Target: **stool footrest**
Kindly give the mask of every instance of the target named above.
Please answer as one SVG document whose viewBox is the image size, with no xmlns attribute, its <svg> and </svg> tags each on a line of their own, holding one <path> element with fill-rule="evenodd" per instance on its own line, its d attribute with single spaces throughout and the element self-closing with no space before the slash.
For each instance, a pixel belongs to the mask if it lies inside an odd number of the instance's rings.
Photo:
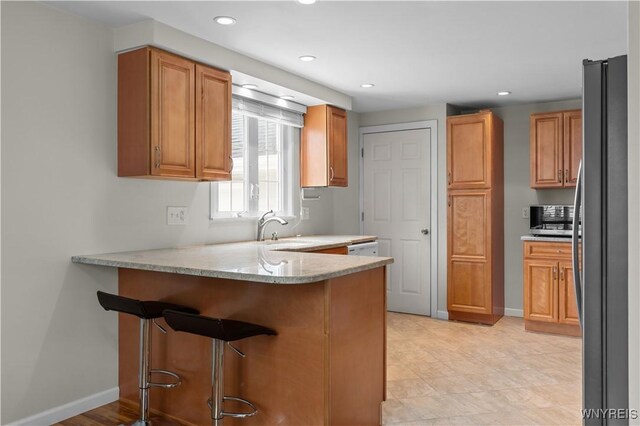
<svg viewBox="0 0 640 426">
<path fill-rule="evenodd" d="M 177 381 L 168 383 L 161 383 L 149 382 L 148 385 L 150 387 L 173 388 L 179 386 L 181 383 L 181 379 L 179 375 L 173 372 L 165 370 L 157 369 L 153 369 L 149 371 L 152 374 L 160 374 L 167 375 L 173 377 Z"/>
<path fill-rule="evenodd" d="M 256 407 L 252 403 L 247 400 L 238 397 L 224 396 L 222 401 L 226 401 L 228 400 L 238 402 L 249 406 L 253 410 L 250 412 L 242 413 L 221 411 L 221 415 L 224 416 L 236 418 L 243 418 L 250 417 L 256 415 L 258 411 Z M 212 408 L 212 403 L 211 399 L 208 399 L 207 402 L 210 408 Z"/>
</svg>

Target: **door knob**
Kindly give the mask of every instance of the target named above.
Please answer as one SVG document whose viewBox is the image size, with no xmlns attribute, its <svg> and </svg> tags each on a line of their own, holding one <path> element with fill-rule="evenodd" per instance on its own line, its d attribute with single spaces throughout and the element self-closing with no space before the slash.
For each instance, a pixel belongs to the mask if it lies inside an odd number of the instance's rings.
<svg viewBox="0 0 640 426">
<path fill-rule="evenodd" d="M 427 228 L 423 228 L 422 230 L 421 228 L 421 233 L 425 235 L 429 234 L 429 229 Z"/>
</svg>

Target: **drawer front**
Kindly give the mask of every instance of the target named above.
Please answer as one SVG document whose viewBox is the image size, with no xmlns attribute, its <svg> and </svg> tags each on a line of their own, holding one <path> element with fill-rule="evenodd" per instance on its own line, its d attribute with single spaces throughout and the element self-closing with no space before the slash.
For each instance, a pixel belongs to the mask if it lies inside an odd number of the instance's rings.
<svg viewBox="0 0 640 426">
<path fill-rule="evenodd" d="M 571 242 L 542 242 L 526 241 L 524 245 L 524 257 L 530 259 L 572 259 L 572 247 Z"/>
</svg>

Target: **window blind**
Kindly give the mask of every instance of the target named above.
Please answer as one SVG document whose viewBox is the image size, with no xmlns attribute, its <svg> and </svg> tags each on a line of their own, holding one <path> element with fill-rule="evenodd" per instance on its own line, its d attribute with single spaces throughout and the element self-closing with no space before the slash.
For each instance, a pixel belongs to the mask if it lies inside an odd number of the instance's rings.
<svg viewBox="0 0 640 426">
<path fill-rule="evenodd" d="M 251 116 L 264 119 L 270 121 L 280 123 L 289 126 L 300 128 L 304 127 L 304 115 L 300 113 L 251 99 L 245 98 L 234 94 L 232 98 L 232 105 L 233 113 L 237 115 L 247 116 Z"/>
</svg>

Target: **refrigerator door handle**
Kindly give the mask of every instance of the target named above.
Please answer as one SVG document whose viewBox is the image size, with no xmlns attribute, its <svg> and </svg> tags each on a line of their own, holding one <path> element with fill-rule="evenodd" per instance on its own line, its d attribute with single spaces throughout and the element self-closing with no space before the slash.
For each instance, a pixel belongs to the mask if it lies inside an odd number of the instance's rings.
<svg viewBox="0 0 640 426">
<path fill-rule="evenodd" d="M 573 274 L 576 300 L 577 304 L 577 308 L 580 325 L 582 327 L 583 323 L 582 306 L 582 289 L 581 274 L 579 269 L 580 265 L 579 256 L 580 256 L 579 243 L 580 215 L 582 203 L 582 161 L 580 161 L 578 170 L 576 188 L 574 203 L 574 213 L 572 229 L 572 252 Z"/>
</svg>

